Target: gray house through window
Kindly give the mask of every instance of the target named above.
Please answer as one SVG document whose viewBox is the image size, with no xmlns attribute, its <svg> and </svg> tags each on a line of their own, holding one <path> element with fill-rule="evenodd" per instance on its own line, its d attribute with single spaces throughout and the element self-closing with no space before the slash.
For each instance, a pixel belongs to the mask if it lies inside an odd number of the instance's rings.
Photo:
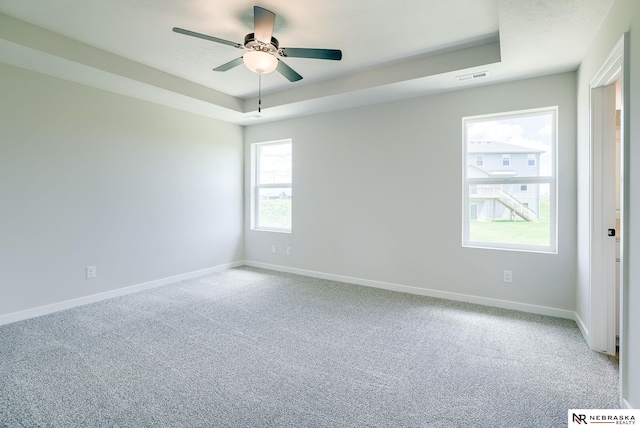
<svg viewBox="0 0 640 428">
<path fill-rule="evenodd" d="M 524 184 L 517 181 L 517 177 L 536 177 L 540 175 L 540 155 L 546 151 L 513 144 L 494 141 L 470 141 L 467 146 L 467 178 L 504 178 L 505 182 L 501 184 L 478 184 L 470 187 L 469 203 L 473 205 L 470 219 L 480 221 L 503 220 L 519 220 L 534 221 L 539 218 L 540 200 L 540 185 L 535 183 Z M 482 157 L 482 165 L 478 165 L 477 160 Z"/>
</svg>

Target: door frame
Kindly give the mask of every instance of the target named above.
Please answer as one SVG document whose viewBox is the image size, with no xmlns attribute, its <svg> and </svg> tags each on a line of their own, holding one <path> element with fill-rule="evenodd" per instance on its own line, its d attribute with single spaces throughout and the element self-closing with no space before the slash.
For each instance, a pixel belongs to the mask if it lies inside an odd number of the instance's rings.
<svg viewBox="0 0 640 428">
<path fill-rule="evenodd" d="M 628 267 L 625 261 L 628 246 L 629 154 L 630 143 L 629 138 L 629 33 L 625 33 L 618 41 L 605 61 L 590 83 L 589 89 L 590 139 L 590 234 L 589 244 L 590 278 L 590 309 L 589 346 L 595 351 L 615 355 L 615 321 L 620 324 L 619 343 L 621 394 L 621 404 L 627 387 L 625 380 L 627 369 L 626 344 L 627 340 L 624 320 L 628 318 L 624 303 L 628 292 Z M 606 153 L 607 148 L 602 139 L 606 128 L 611 126 L 610 119 L 605 113 L 604 107 L 612 94 L 605 88 L 615 83 L 620 80 L 621 102 L 620 147 L 620 177 L 614 177 L 621 182 L 620 221 L 620 319 L 615 320 L 615 272 L 611 266 L 615 267 L 615 239 L 607 236 L 606 230 L 616 226 L 603 211 L 610 189 L 605 188 L 607 168 L 603 163 L 611 153 Z M 613 127 L 615 133 L 615 116 Z"/>
</svg>

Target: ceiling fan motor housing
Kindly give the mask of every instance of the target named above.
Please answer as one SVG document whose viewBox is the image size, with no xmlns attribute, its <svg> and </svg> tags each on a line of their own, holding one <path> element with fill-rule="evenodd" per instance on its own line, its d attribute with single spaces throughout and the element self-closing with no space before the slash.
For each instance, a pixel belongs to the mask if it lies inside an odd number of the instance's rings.
<svg viewBox="0 0 640 428">
<path fill-rule="evenodd" d="M 273 54 L 277 54 L 279 49 L 279 42 L 275 37 L 271 37 L 271 43 L 267 44 L 259 41 L 255 39 L 254 33 L 250 33 L 245 36 L 244 41 L 244 47 L 249 50 L 260 51 L 269 53 Z"/>
</svg>

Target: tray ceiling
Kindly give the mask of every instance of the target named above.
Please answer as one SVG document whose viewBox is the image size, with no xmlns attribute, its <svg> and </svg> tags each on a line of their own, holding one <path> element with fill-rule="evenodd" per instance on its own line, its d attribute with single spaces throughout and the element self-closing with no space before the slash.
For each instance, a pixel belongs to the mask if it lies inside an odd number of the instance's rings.
<svg viewBox="0 0 640 428">
<path fill-rule="evenodd" d="M 576 70 L 613 0 L 410 0 L 399 2 L 384 0 L 357 1 L 327 0 L 322 2 L 273 0 L 256 3 L 248 1 L 118 0 L 29 0 L 3 0 L 0 4 L 0 61 L 62 78 L 239 124 L 248 124 L 428 94 L 478 85 Z M 239 49 L 171 32 L 175 26 L 241 43 L 246 34 L 252 32 L 254 3 L 277 14 L 274 35 L 282 46 L 342 49 L 343 61 L 327 61 L 287 57 L 284 61 L 305 78 L 293 84 L 277 73 L 264 75 L 262 81 L 264 110 L 260 118 L 254 118 L 257 105 L 258 76 L 242 66 L 223 73 L 211 71 L 215 67 L 242 55 Z M 488 77 L 460 82 L 456 76 L 487 70 Z"/>
</svg>

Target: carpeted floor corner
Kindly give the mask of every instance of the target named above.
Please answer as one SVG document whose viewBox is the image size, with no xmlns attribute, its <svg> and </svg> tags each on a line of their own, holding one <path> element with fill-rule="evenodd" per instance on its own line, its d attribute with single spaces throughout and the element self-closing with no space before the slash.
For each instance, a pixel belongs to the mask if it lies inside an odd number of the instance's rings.
<svg viewBox="0 0 640 428">
<path fill-rule="evenodd" d="M 515 427 L 565 427 L 569 408 L 618 408 L 618 369 L 606 356 L 590 351 L 573 321 L 430 298 L 244 267 L 0 327 L 0 427 Z"/>
</svg>

